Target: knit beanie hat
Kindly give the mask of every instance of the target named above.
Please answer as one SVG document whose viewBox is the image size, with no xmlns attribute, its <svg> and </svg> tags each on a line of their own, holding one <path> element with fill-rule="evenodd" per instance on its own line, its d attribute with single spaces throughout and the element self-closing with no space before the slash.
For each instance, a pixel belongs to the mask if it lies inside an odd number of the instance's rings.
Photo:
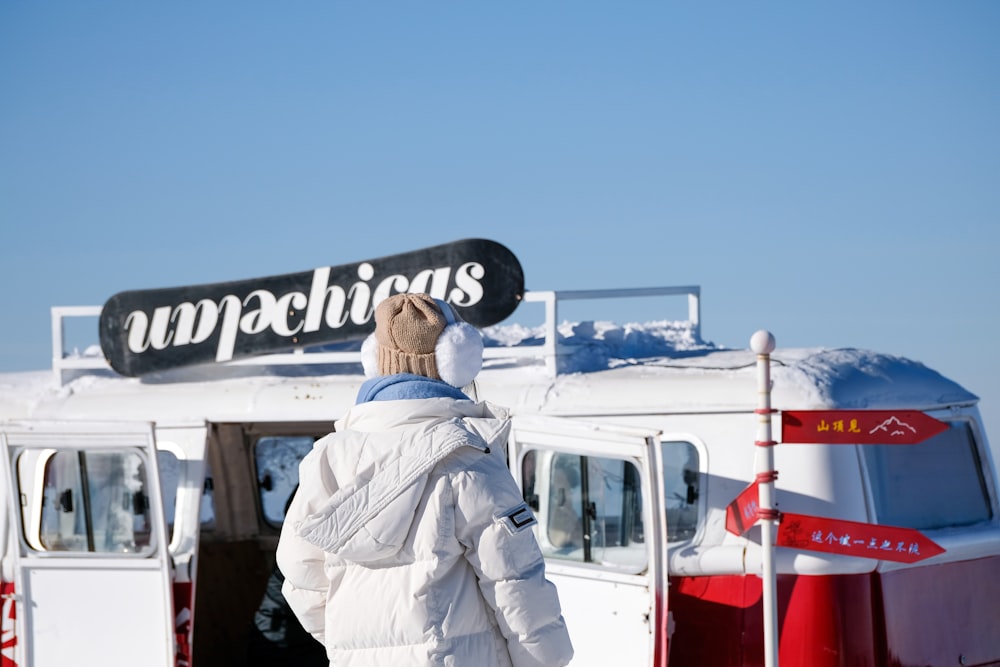
<svg viewBox="0 0 1000 667">
<path fill-rule="evenodd" d="M 471 383 L 481 368 L 483 348 L 482 337 L 478 330 L 460 319 L 454 309 L 445 302 L 421 293 L 404 293 L 391 296 L 377 304 L 374 316 L 376 327 L 374 333 L 368 337 L 362 346 L 362 361 L 366 376 L 371 377 L 409 373 L 442 380 L 459 389 Z"/>
</svg>

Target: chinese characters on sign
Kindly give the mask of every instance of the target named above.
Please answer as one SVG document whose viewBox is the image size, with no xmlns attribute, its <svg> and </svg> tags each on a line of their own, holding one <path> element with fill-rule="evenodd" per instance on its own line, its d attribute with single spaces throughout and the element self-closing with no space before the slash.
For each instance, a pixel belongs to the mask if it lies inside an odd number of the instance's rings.
<svg viewBox="0 0 1000 667">
<path fill-rule="evenodd" d="M 831 431 L 838 433 L 851 433 L 856 434 L 861 433 L 857 419 L 850 419 L 848 424 L 845 428 L 845 420 L 835 420 L 831 423 L 827 423 L 824 419 L 820 419 L 817 425 L 817 432 L 826 432 Z"/>
<path fill-rule="evenodd" d="M 944 553 L 944 549 L 915 529 L 872 524 L 781 512 L 775 545 L 786 547 L 867 558 L 912 563 Z M 948 424 L 917 410 L 821 410 L 817 411 L 785 411 L 781 412 L 783 443 L 857 444 L 898 444 L 915 445 L 947 430 Z M 745 488 L 726 509 L 726 530 L 737 535 L 742 535 L 761 518 L 759 484 L 755 481 Z"/>
<path fill-rule="evenodd" d="M 777 545 L 801 549 L 884 560 L 911 563 L 938 555 L 946 551 L 917 530 L 891 526 L 886 526 L 788 513 L 783 513 L 777 536 Z"/>
<path fill-rule="evenodd" d="M 726 521 L 726 530 L 740 536 L 757 522 L 759 508 L 759 488 L 757 482 L 753 482 L 745 488 L 727 508 Z"/>
<path fill-rule="evenodd" d="M 833 410 L 829 411 L 785 411 L 781 413 L 782 427 L 782 443 L 871 444 L 916 444 L 932 437 L 948 429 L 948 424 L 917 410 L 858 410 L 854 411 Z"/>
</svg>

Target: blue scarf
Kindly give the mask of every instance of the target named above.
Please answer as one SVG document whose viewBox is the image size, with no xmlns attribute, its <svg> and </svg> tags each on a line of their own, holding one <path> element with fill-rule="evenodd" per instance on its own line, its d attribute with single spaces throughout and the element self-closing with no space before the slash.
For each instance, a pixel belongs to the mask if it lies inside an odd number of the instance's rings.
<svg viewBox="0 0 1000 667">
<path fill-rule="evenodd" d="M 465 393 L 443 381 L 408 373 L 397 374 L 372 378 L 363 383 L 359 391 L 356 404 L 372 401 L 430 398 L 437 397 L 445 397 L 460 400 L 471 400 Z"/>
</svg>

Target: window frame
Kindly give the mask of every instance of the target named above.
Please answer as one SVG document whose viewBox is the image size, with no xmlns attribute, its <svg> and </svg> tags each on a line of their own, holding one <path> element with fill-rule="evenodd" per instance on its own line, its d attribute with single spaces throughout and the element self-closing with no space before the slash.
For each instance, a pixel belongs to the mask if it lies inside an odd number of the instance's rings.
<svg viewBox="0 0 1000 667">
<path fill-rule="evenodd" d="M 27 550 L 37 556 L 54 555 L 69 557 L 106 557 L 148 558 L 158 551 L 156 521 L 150 497 L 158 485 L 150 483 L 150 472 L 156 473 L 157 467 L 151 467 L 145 450 L 140 447 L 109 447 L 64 447 L 37 449 L 19 448 L 12 456 L 13 475 L 17 491 L 21 499 L 21 542 Z M 145 499 L 143 514 L 149 539 L 133 551 L 117 550 L 99 550 L 94 547 L 96 535 L 93 528 L 95 515 L 93 511 L 95 494 L 91 492 L 92 479 L 82 477 L 87 458 L 96 455 L 133 455 L 137 457 L 142 470 L 142 486 L 139 490 Z M 45 481 L 51 465 L 62 455 L 76 456 L 72 463 L 75 479 L 72 491 L 79 492 L 79 498 L 74 494 L 72 502 L 80 511 L 88 513 L 82 516 L 86 530 L 87 548 L 55 548 L 45 543 L 44 530 L 48 513 Z M 28 490 L 34 499 L 26 499 L 26 485 L 23 480 L 27 476 L 33 477 Z M 22 457 L 36 455 L 34 461 L 28 461 Z M 22 466 L 31 466 L 26 470 L 22 471 Z M 109 509 L 112 498 L 108 496 Z"/>
</svg>

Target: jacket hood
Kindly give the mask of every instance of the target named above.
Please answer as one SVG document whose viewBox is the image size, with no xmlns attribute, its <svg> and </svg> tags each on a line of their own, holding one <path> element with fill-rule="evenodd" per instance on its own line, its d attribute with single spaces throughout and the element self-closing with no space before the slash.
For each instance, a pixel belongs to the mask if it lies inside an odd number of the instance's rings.
<svg viewBox="0 0 1000 667">
<path fill-rule="evenodd" d="M 358 563 L 373 563 L 396 555 L 405 543 L 430 474 L 437 464 L 459 448 L 470 447 L 489 453 L 491 446 L 504 446 L 509 432 L 509 421 L 494 417 L 480 405 L 471 402 L 437 399 L 370 403 L 352 408 L 356 415 L 344 421 L 358 425 L 379 420 L 382 429 L 364 433 L 366 446 L 393 449 L 393 454 L 377 469 L 335 492 L 324 505 L 297 525 L 296 530 L 302 538 L 318 547 L 347 561 Z M 440 414 L 431 424 L 415 425 L 422 407 Z M 407 427 L 394 429 L 385 423 L 396 412 Z M 440 411 L 446 405 L 456 414 L 441 418 Z M 408 416 L 402 419 L 403 409 Z"/>
</svg>

